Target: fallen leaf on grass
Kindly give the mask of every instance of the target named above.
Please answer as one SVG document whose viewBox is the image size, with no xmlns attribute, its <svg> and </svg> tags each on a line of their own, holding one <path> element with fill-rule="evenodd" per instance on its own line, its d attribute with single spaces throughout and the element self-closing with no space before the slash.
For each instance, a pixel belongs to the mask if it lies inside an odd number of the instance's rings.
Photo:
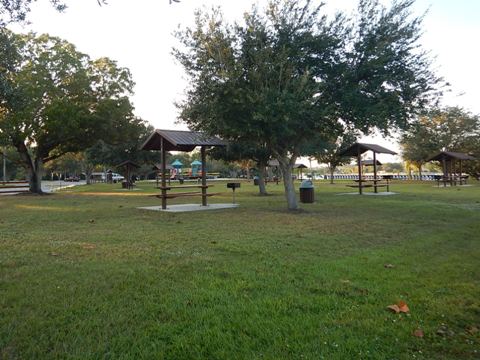
<svg viewBox="0 0 480 360">
<path fill-rule="evenodd" d="M 384 264 L 384 268 L 393 268 L 396 267 L 392 264 Z"/>
<path fill-rule="evenodd" d="M 397 314 L 401 312 L 404 313 L 408 313 L 409 311 L 408 305 L 403 301 L 400 301 L 396 304 L 395 304 L 387 306 L 387 309 L 391 310 L 393 312 L 397 313 Z"/>
<path fill-rule="evenodd" d="M 445 337 L 449 336 L 450 337 L 455 335 L 455 332 L 447 327 L 446 325 L 443 325 L 437 330 L 436 334 L 440 336 Z"/>
<path fill-rule="evenodd" d="M 393 304 L 395 305 L 391 305 L 387 306 L 387 309 L 391 310 L 392 312 L 399 313 L 400 311 L 399 307 L 397 306 L 399 305 Z"/>
<path fill-rule="evenodd" d="M 82 244 L 82 248 L 85 249 L 95 249 L 96 247 L 96 245 L 94 244 Z"/>
<path fill-rule="evenodd" d="M 473 335 L 479 332 L 479 331 L 478 327 L 474 326 L 469 326 L 466 328 L 466 332 L 470 334 L 471 335 Z"/>
<path fill-rule="evenodd" d="M 95 220 L 94 219 L 90 219 L 89 222 L 90 223 L 95 223 Z"/>
<path fill-rule="evenodd" d="M 403 301 L 399 301 L 397 304 L 399 308 L 400 312 L 404 313 L 408 313 L 409 312 L 409 308 L 407 304 Z"/>
<path fill-rule="evenodd" d="M 418 329 L 414 331 L 413 335 L 416 337 L 423 338 L 424 336 L 424 332 L 420 329 Z"/>
<path fill-rule="evenodd" d="M 59 254 L 54 252 L 49 253 L 50 256 L 59 256 Z"/>
</svg>

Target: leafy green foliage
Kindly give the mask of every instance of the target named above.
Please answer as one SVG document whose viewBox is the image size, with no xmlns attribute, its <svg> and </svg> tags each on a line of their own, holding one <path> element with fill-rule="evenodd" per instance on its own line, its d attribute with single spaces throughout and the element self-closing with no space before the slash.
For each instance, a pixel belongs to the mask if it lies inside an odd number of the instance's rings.
<svg viewBox="0 0 480 360">
<path fill-rule="evenodd" d="M 182 46 L 174 51 L 174 55 L 183 66 L 191 81 L 185 101 L 179 104 L 181 111 L 180 118 L 192 128 L 220 135 L 231 141 L 263 143 L 279 161 L 284 177 L 289 208 L 296 209 L 290 174 L 292 167 L 304 146 L 319 137 L 331 138 L 339 130 L 339 124 L 366 132 L 377 129 L 387 134 L 392 129 L 405 127 L 408 121 L 420 107 L 428 104 L 438 95 L 437 89 L 441 81 L 429 69 L 429 61 L 425 53 L 418 46 L 421 18 L 410 18 L 411 0 L 395 2 L 387 9 L 374 0 L 361 1 L 355 19 L 341 13 L 330 20 L 322 14 L 322 5 L 314 5 L 311 0 L 298 1 L 288 0 L 280 3 L 271 0 L 265 14 L 254 8 L 246 14 L 242 24 L 226 24 L 219 9 L 215 9 L 208 13 L 197 12 L 195 28 L 182 31 L 177 34 Z"/>
<path fill-rule="evenodd" d="M 327 164 L 330 171 L 330 175 L 332 175 L 337 167 L 351 163 L 351 158 L 349 157 L 342 156 L 341 153 L 355 143 L 358 137 L 358 133 L 346 131 L 342 135 L 325 140 L 317 141 L 309 151 L 309 155 L 314 156 L 319 163 Z M 331 180 L 333 184 L 333 176 Z"/>
<path fill-rule="evenodd" d="M 66 153 L 84 150 L 101 139 L 112 143 L 119 142 L 132 124 L 138 121 L 133 114 L 133 107 L 128 98 L 134 85 L 129 70 L 118 66 L 114 61 L 104 58 L 92 61 L 88 56 L 77 51 L 73 45 L 61 39 L 44 35 L 37 36 L 33 34 L 21 35 L 14 35 L 10 33 L 11 45 L 15 48 L 17 60 L 7 72 L 13 100 L 5 99 L 0 115 L 0 138 L 15 147 L 22 157 L 24 166 L 29 170 L 31 179 L 37 178 L 42 164 L 59 157 Z M 31 191 L 39 191 L 38 186 L 31 183 Z"/>
<path fill-rule="evenodd" d="M 479 117 L 457 107 L 446 107 L 433 109 L 425 113 L 412 123 L 409 129 L 403 133 L 400 143 L 402 147 L 402 155 L 404 159 L 413 163 L 417 166 L 422 166 L 428 158 L 443 150 L 447 151 L 462 152 L 470 154 L 480 160 L 480 119 Z M 480 162 L 465 162 L 465 168 L 471 175 L 480 173 Z"/>
<path fill-rule="evenodd" d="M 27 16 L 31 9 L 31 4 L 38 0 L 0 0 L 0 26 L 4 26 L 6 24 L 14 22 L 18 22 L 22 23 L 27 21 Z M 49 1 L 54 9 L 62 13 L 67 8 L 66 1 L 60 0 L 49 0 Z M 106 0 L 97 0 L 98 5 L 107 4 Z"/>
</svg>

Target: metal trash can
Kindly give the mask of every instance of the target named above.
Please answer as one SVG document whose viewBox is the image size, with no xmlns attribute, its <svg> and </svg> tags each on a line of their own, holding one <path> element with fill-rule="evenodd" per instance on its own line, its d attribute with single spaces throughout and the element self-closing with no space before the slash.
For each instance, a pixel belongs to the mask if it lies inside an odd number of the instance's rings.
<svg viewBox="0 0 480 360">
<path fill-rule="evenodd" d="M 256 175 L 253 179 L 254 183 L 254 186 L 258 186 L 259 184 L 259 177 L 257 176 Z"/>
<path fill-rule="evenodd" d="M 300 192 L 300 202 L 303 203 L 314 203 L 314 189 L 313 182 L 310 180 L 303 180 L 299 188 Z"/>
</svg>

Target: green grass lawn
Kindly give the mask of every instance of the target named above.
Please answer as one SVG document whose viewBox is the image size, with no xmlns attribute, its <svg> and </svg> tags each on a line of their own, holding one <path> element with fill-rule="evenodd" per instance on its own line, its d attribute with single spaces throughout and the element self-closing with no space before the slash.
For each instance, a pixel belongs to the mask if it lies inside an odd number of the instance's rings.
<svg viewBox="0 0 480 360">
<path fill-rule="evenodd" d="M 155 193 L 152 184 L 140 183 L 137 191 L 121 191 L 118 184 L 85 186 L 53 195 L 0 197 L 0 359 L 317 359 L 441 359 L 480 358 L 480 185 L 458 188 L 435 188 L 432 183 L 402 183 L 390 187 L 399 195 L 385 197 L 336 195 L 350 190 L 343 184 L 316 183 L 316 204 L 303 204 L 301 212 L 287 213 L 282 186 L 268 185 L 271 196 L 259 197 L 254 186 L 243 183 L 237 197 L 239 209 L 176 214 L 137 210 L 138 206 L 160 205 L 160 199 L 146 195 Z M 231 202 L 231 194 L 221 182 L 211 190 L 225 194 L 208 199 L 213 202 Z M 410 314 L 393 314 L 385 308 L 400 300 L 406 301 Z M 170 202 L 200 202 L 200 198 L 194 197 Z M 421 328 L 425 337 L 415 337 L 412 332 Z"/>
</svg>

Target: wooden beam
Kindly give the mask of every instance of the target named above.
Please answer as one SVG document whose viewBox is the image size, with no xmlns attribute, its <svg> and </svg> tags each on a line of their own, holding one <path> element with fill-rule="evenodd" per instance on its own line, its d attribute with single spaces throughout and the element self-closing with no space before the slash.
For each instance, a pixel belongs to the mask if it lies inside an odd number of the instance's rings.
<svg viewBox="0 0 480 360">
<path fill-rule="evenodd" d="M 361 196 L 363 192 L 362 187 L 362 170 L 361 155 L 361 151 L 359 146 L 358 149 L 358 153 L 357 157 L 358 165 L 359 185 L 359 193 Z"/>
<path fill-rule="evenodd" d="M 205 146 L 201 146 L 201 158 L 202 166 L 201 164 L 202 174 L 202 206 L 207 206 L 207 193 L 206 174 L 206 151 Z"/>
<path fill-rule="evenodd" d="M 374 192 L 376 193 L 378 192 L 377 187 L 377 170 L 376 157 L 376 153 L 377 152 L 373 151 L 373 157 L 374 175 Z"/>
<path fill-rule="evenodd" d="M 165 189 L 166 185 L 165 173 L 166 171 L 166 156 L 163 137 L 161 137 L 161 181 L 162 191 L 161 189 L 162 197 L 162 208 L 164 211 L 167 207 L 167 199 L 166 194 L 167 196 L 167 190 Z"/>
</svg>

